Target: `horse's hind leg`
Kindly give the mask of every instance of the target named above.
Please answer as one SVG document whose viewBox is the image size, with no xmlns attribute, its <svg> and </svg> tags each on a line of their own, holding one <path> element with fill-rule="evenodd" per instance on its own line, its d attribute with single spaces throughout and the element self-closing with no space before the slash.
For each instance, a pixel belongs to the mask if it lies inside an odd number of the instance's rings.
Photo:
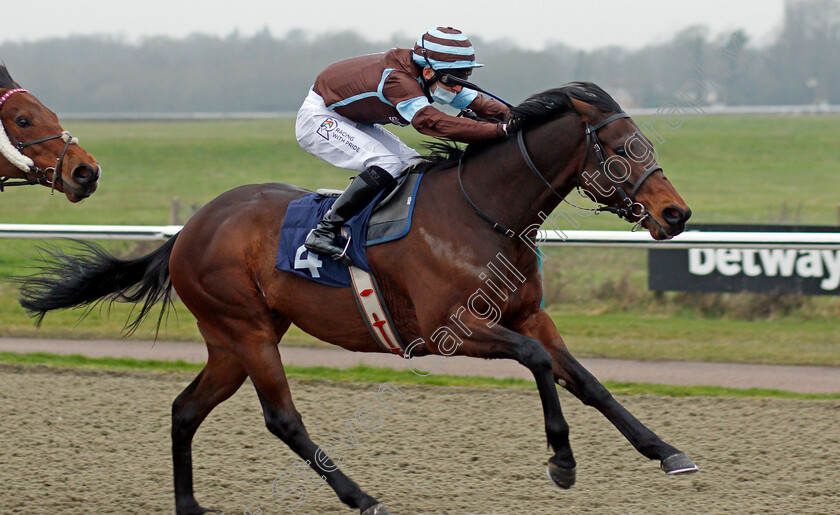
<svg viewBox="0 0 840 515">
<path fill-rule="evenodd" d="M 341 501 L 353 508 L 359 509 L 363 515 L 373 514 L 387 515 L 387 509 L 374 498 L 363 492 L 358 485 L 341 472 L 325 451 L 321 450 L 310 438 L 294 405 L 278 349 L 276 345 L 262 345 L 257 349 L 247 352 L 246 365 L 249 375 L 255 386 L 263 409 L 265 421 L 268 429 L 285 443 L 296 453 L 321 477 L 333 488 Z M 280 498 L 290 491 L 275 481 L 273 492 Z M 299 494 L 293 503 L 295 508 L 305 501 L 305 492 L 291 488 Z"/>
<path fill-rule="evenodd" d="M 570 354 L 551 319 L 544 311 L 541 311 L 522 327 L 523 334 L 528 334 L 541 341 L 554 359 L 554 379 L 584 403 L 597 409 L 617 428 L 640 453 L 650 459 L 660 461 L 661 469 L 669 474 L 680 474 L 698 471 L 697 466 L 683 453 L 674 447 L 666 443 L 625 409 L 597 379 Z"/>
<path fill-rule="evenodd" d="M 326 451 L 321 449 L 310 439 L 293 402 L 277 344 L 289 323 L 255 307 L 258 303 L 239 303 L 239 311 L 218 309 L 214 312 L 223 314 L 203 318 L 204 330 L 212 333 L 217 339 L 236 359 L 253 382 L 259 396 L 267 428 L 284 442 L 333 488 L 341 501 L 351 507 L 360 509 L 363 515 L 388 515 L 387 510 L 377 500 L 363 492 L 357 485 L 339 470 Z M 276 480 L 272 490 L 279 497 L 286 493 Z M 305 499 L 305 491 L 301 499 L 295 499 L 302 503 Z M 292 488 L 290 492 L 301 492 L 296 488 Z"/>
<path fill-rule="evenodd" d="M 195 499 L 193 489 L 191 446 L 192 439 L 199 426 L 212 409 L 235 393 L 248 375 L 233 355 L 224 349 L 215 345 L 208 338 L 208 363 L 195 379 L 175 400 L 172 407 L 172 444 L 174 475 L 174 484 L 176 500 L 176 514 L 181 515 L 199 514 L 216 511 L 202 508 Z"/>
</svg>

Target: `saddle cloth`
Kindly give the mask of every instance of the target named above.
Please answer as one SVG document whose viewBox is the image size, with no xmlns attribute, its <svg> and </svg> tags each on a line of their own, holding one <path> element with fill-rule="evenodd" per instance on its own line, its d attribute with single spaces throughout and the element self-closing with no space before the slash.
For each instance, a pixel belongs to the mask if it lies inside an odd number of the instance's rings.
<svg viewBox="0 0 840 515">
<path fill-rule="evenodd" d="M 333 205 L 340 191 L 330 190 L 323 194 L 315 193 L 308 194 L 290 203 L 282 227 L 276 262 L 276 268 L 328 286 L 341 287 L 350 287 L 352 282 L 348 267 L 328 257 L 311 253 L 305 249 L 304 242 L 309 233 Z M 410 173 L 402 176 L 393 191 L 380 193 L 373 202 L 352 218 L 342 228 L 344 235 L 351 237 L 347 253 L 355 266 L 365 272 L 370 273 L 365 248 L 398 239 L 406 235 L 410 228 L 416 196 L 423 173 Z"/>
</svg>

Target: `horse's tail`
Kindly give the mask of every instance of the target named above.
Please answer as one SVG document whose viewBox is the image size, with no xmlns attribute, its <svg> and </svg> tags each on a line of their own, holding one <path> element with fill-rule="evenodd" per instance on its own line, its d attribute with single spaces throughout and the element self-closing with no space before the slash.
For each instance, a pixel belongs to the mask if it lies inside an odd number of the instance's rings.
<svg viewBox="0 0 840 515">
<path fill-rule="evenodd" d="M 45 249 L 44 264 L 36 275 L 18 278 L 21 285 L 19 302 L 36 320 L 36 325 L 40 325 L 46 313 L 53 310 L 84 306 L 88 308 L 85 316 L 102 301 L 112 302 L 119 301 L 133 303 L 144 302 L 134 319 L 127 322 L 124 329 L 128 335 L 136 330 L 155 304 L 163 303 L 157 326 L 158 332 L 168 308 L 172 303 L 172 286 L 169 273 L 169 259 L 178 234 L 176 234 L 155 251 L 136 259 L 122 260 L 112 255 L 100 246 L 89 242 L 78 242 L 82 249 L 82 253 L 70 256 L 59 249 Z"/>
</svg>

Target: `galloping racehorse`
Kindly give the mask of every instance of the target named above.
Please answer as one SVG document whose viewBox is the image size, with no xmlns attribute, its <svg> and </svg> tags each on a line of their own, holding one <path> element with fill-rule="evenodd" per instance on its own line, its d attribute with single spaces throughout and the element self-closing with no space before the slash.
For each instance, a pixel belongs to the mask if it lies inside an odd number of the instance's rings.
<svg viewBox="0 0 840 515">
<path fill-rule="evenodd" d="M 570 354 L 549 315 L 539 307 L 543 294 L 532 232 L 574 187 L 583 185 L 603 207 L 646 228 L 655 239 L 667 239 L 682 231 L 691 211 L 666 178 L 653 156 L 652 145 L 609 95 L 591 83 L 574 83 L 533 96 L 512 110 L 519 136 L 435 156 L 419 188 L 411 230 L 403 239 L 369 248 L 366 253 L 403 341 L 413 341 L 411 356 L 438 354 L 517 360 L 533 372 L 543 407 L 547 439 L 554 453 L 548 460 L 548 476 L 562 489 L 573 486 L 576 465 L 569 442 L 569 428 L 563 417 L 555 382 L 604 414 L 643 456 L 658 461 L 665 473 L 676 474 L 698 470 L 691 460 L 640 423 Z M 277 344 L 292 323 L 321 340 L 359 352 L 384 352 L 372 339 L 349 289 L 327 287 L 275 269 L 275 253 L 287 204 L 309 192 L 286 184 L 246 185 L 222 194 L 194 215 L 181 232 L 153 252 L 135 260 L 118 260 L 95 246 L 79 256 L 56 255 L 43 274 L 29 278 L 22 288 L 21 304 L 40 318 L 50 310 L 117 300 L 145 303 L 134 323 L 139 323 L 155 302 L 169 303 L 172 286 L 195 317 L 210 352 L 207 365 L 172 405 L 172 434 L 176 509 L 179 514 L 205 513 L 193 495 L 191 449 L 193 434 L 211 410 L 232 395 L 249 376 L 258 392 L 267 428 L 323 476 L 344 503 L 366 514 L 387 514 L 387 509 L 341 472 L 310 438 L 293 403 Z M 436 329 L 458 327 L 457 346 L 452 335 L 444 343 Z M 490 264 L 503 278 L 489 284 Z M 474 293 L 484 291 L 483 302 L 477 302 Z"/>
<path fill-rule="evenodd" d="M 5 66 L 0 64 L 0 121 L 2 125 L 0 136 L 0 191 L 9 186 L 31 185 L 40 184 L 64 193 L 71 202 L 78 202 L 90 196 L 96 189 L 101 170 L 95 159 L 78 145 L 77 139 L 62 129 L 55 114 L 13 80 Z"/>
</svg>

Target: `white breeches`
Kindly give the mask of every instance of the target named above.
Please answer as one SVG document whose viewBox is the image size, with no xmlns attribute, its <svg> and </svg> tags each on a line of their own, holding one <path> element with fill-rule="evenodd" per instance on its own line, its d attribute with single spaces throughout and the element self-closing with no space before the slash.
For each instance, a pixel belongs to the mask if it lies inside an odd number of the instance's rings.
<svg viewBox="0 0 840 515">
<path fill-rule="evenodd" d="M 361 172 L 373 166 L 378 166 L 396 177 L 420 155 L 405 144 L 389 131 L 377 125 L 367 125 L 354 122 L 326 108 L 323 99 L 311 89 L 298 113 L 295 128 L 297 140 L 306 151 L 338 167 Z"/>
</svg>

